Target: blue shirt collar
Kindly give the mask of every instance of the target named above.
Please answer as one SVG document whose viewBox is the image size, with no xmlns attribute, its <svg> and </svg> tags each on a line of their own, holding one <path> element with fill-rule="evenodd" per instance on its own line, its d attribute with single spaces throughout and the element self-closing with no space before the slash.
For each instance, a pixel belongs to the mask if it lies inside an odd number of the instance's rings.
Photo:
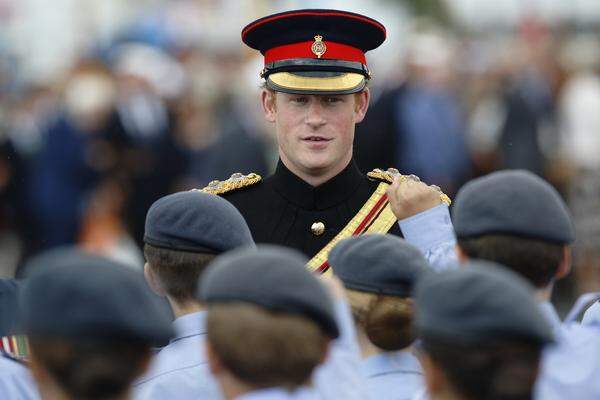
<svg viewBox="0 0 600 400">
<path fill-rule="evenodd" d="M 398 351 L 394 352 L 387 352 L 371 356 L 365 359 L 361 363 L 361 369 L 365 377 L 371 377 L 377 375 L 389 373 L 409 373 L 422 375 L 422 369 L 420 364 L 416 357 L 409 351 Z"/>
<path fill-rule="evenodd" d="M 172 324 L 175 332 L 175 336 L 171 341 L 171 343 L 180 339 L 192 336 L 202 335 L 206 334 L 206 311 L 201 311 L 184 315 L 174 320 Z"/>
</svg>

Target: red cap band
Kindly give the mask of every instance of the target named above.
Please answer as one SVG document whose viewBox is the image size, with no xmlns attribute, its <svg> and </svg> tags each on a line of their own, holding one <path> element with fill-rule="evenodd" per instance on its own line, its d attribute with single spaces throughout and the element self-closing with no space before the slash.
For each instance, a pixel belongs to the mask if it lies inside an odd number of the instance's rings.
<svg viewBox="0 0 600 400">
<path fill-rule="evenodd" d="M 265 52 L 264 57 L 265 65 L 272 62 L 289 59 L 308 58 L 319 58 L 312 50 L 313 41 L 307 41 L 275 47 L 270 49 Z M 366 65 L 366 60 L 364 52 L 357 48 L 344 44 L 326 41 L 322 41 L 326 46 L 326 50 L 320 58 L 325 59 L 334 59 L 355 62 L 359 62 Z"/>
</svg>

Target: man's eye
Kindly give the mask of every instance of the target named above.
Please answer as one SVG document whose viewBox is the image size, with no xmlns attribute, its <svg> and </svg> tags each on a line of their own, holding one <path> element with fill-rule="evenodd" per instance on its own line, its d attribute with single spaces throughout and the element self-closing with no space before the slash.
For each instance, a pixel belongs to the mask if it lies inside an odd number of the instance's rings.
<svg viewBox="0 0 600 400">
<path fill-rule="evenodd" d="M 292 102 L 295 103 L 299 104 L 303 104 L 307 103 L 308 99 L 305 97 L 294 97 L 293 99 L 292 97 Z"/>
<path fill-rule="evenodd" d="M 331 104 L 337 103 L 342 101 L 342 99 L 338 97 L 327 97 L 324 99 L 326 103 Z"/>
</svg>

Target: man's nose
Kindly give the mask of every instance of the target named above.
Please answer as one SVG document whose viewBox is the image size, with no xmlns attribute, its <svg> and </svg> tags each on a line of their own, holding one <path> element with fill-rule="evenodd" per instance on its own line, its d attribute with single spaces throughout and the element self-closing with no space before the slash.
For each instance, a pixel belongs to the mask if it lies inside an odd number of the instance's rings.
<svg viewBox="0 0 600 400">
<path fill-rule="evenodd" d="M 308 125 L 313 129 L 317 129 L 326 123 L 326 119 L 325 117 L 323 108 L 319 101 L 313 100 L 310 104 L 308 110 L 305 121 L 307 125 Z"/>
</svg>

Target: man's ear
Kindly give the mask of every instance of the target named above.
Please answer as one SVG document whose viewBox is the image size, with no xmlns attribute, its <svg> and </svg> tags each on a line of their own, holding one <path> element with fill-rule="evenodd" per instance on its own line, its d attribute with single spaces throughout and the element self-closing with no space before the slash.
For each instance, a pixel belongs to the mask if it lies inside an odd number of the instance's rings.
<svg viewBox="0 0 600 400">
<path fill-rule="evenodd" d="M 555 275 L 555 279 L 559 279 L 563 278 L 570 273 L 571 269 L 572 258 L 571 251 L 571 247 L 568 245 L 564 245 L 562 249 L 563 254 L 562 258 Z"/>
<path fill-rule="evenodd" d="M 468 256 L 458 244 L 455 245 L 455 250 L 457 257 L 458 261 L 462 264 L 468 262 L 469 258 Z"/>
<path fill-rule="evenodd" d="M 163 288 L 158 278 L 155 274 L 152 269 L 147 262 L 144 265 L 144 275 L 145 279 L 152 291 L 156 293 L 157 295 L 162 297 L 166 297 L 166 292 Z"/>
<path fill-rule="evenodd" d="M 368 87 L 363 90 L 363 91 L 358 93 L 354 95 L 355 97 L 355 123 L 360 123 L 364 118 L 367 112 L 369 106 L 370 98 L 370 92 Z"/>
<path fill-rule="evenodd" d="M 269 122 L 274 123 L 276 119 L 276 93 L 272 91 L 266 89 L 262 89 L 261 94 L 261 103 L 265 119 Z"/>
</svg>

